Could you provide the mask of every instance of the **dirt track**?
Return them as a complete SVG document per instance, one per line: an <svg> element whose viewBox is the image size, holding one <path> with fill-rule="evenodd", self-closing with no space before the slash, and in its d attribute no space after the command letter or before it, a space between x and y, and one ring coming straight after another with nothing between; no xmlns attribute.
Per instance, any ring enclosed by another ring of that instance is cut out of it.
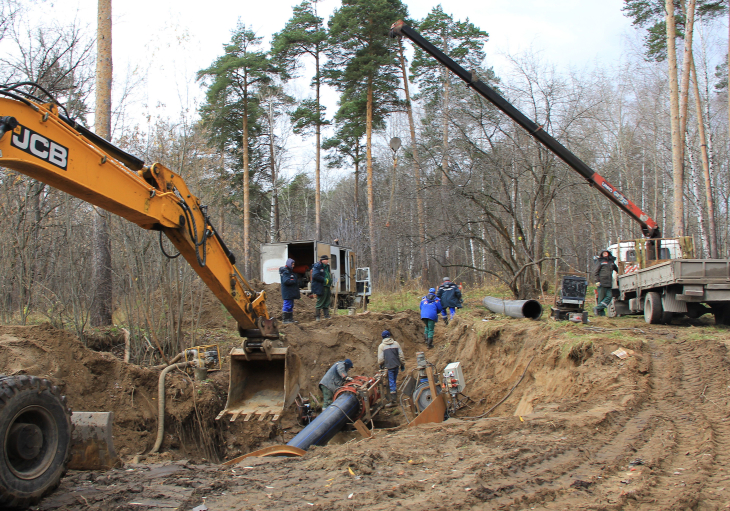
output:
<svg viewBox="0 0 730 511"><path fill-rule="evenodd" d="M179 459L179 453L167 454L106 473L70 473L57 492L41 503L40 509L106 510L157 509L191 509L204 501L210 510L255 509L414 509L724 509L730 506L730 363L725 342L730 342L730 329L697 325L648 326L638 319L597 320L588 329L579 325L496 319L485 323L465 318L437 330L437 347L428 357L442 365L455 359L464 362L468 381L466 393L479 402L459 415L478 415L502 398L530 364L523 381L491 417L478 420L451 419L441 424L376 432L374 439L316 448L301 459L251 459L232 469ZM339 318L325 329L354 331L358 318ZM619 346L634 351L625 361L610 354ZM410 339L402 339L409 354L422 347ZM301 330L311 337L317 327L304 324ZM296 428L277 440L289 440ZM333 341L332 350L346 349ZM399 318L410 326L412 317Z"/></svg>

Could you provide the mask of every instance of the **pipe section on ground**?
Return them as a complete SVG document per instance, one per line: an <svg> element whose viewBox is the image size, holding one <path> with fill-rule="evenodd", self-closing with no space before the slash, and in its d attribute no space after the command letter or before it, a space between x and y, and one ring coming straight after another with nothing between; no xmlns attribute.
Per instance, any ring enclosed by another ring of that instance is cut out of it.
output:
<svg viewBox="0 0 730 511"><path fill-rule="evenodd" d="M163 369L159 377L158 384L158 425L157 438L154 447L150 452L155 453L159 451L164 437L164 422L165 400L165 380L167 373L174 369L181 369L194 364L190 361L170 365Z"/></svg>
<svg viewBox="0 0 730 511"><path fill-rule="evenodd" d="M361 404L358 396L350 392L343 392L338 398L286 445L306 450L313 445L326 445L329 440L347 424L356 420L360 411Z"/></svg>
<svg viewBox="0 0 730 511"><path fill-rule="evenodd" d="M504 300L497 298L488 296L483 299L483 303L486 308L493 312L515 318L527 318L533 320L539 320L542 314L542 305L536 300Z"/></svg>

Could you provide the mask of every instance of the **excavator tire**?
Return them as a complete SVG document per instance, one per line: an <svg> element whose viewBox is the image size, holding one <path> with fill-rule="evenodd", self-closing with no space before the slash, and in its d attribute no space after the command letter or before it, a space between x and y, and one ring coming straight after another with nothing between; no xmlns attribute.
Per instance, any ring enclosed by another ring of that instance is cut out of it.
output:
<svg viewBox="0 0 730 511"><path fill-rule="evenodd" d="M66 471L71 453L71 412L59 390L49 380L32 376L0 376L0 439L2 447L0 451L0 509L24 509L35 504L57 487Z"/></svg>

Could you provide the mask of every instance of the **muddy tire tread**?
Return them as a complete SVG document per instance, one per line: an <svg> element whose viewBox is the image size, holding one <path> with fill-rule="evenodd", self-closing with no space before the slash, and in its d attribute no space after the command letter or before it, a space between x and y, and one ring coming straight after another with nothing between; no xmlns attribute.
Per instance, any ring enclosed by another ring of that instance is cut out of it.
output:
<svg viewBox="0 0 730 511"><path fill-rule="evenodd" d="M44 487L29 495L24 494L20 495L0 482L0 509L24 509L39 502L42 498L55 490L59 485L67 470L67 466L71 457L70 438L73 427L71 421L71 411L68 407L66 397L62 396L59 388L46 379L34 376L22 375L8 377L0 375L0 418L5 411L6 407L12 403L13 398L22 392L34 390L39 394L47 392L60 404L66 416L67 428L69 435L65 458L62 463L61 469ZM1 459L0 464L5 462ZM54 469L52 465L49 469Z"/></svg>

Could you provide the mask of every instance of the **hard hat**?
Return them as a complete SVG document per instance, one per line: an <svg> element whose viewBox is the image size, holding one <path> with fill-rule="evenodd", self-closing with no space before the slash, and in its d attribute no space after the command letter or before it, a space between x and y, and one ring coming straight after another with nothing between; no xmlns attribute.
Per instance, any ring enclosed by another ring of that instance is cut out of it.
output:
<svg viewBox="0 0 730 511"><path fill-rule="evenodd" d="M391 334L389 330L384 330L381 335L382 338L391 337Z"/></svg>

